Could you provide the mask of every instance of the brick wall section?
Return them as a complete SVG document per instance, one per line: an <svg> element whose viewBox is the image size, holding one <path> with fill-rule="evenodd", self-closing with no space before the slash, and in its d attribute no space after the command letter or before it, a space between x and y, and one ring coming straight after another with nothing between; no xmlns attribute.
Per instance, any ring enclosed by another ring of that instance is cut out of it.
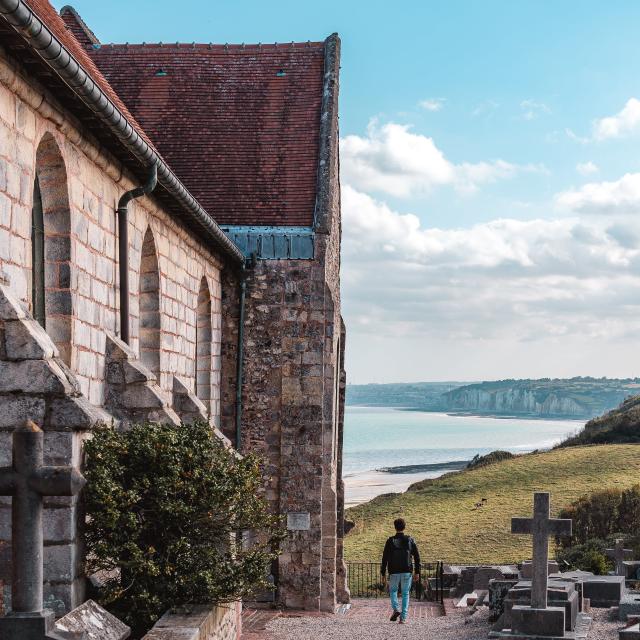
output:
<svg viewBox="0 0 640 640"><path fill-rule="evenodd" d="M241 603L232 603L215 606L201 605L194 605L183 613L167 612L145 636L143 640L240 640L242 627L241 618L242 607Z"/></svg>
<svg viewBox="0 0 640 640"><path fill-rule="evenodd" d="M34 344L41 344L41 355L22 358L7 355L6 346L16 339L13 333L7 338L7 325L14 332L17 319L0 317L0 368L0 465L10 464L10 433L27 416L45 430L45 464L80 464L83 439L98 419L111 422L111 415L96 409L104 404L108 386L106 368L107 335L119 333L116 224L115 206L123 192L136 186L122 166L104 151L57 102L0 49L0 280L11 303L5 309L18 309L20 326L31 328L23 334ZM218 422L219 402L221 307L220 260L147 197L130 204L131 327L133 356L139 347L138 290L142 244L147 228L152 230L158 255L162 349L158 382L153 391L164 416L171 408L174 374L179 375L190 391L195 391L195 364L197 299L203 277L210 290L212 316L212 345L211 408L213 420ZM77 498L49 498L45 500L45 605L60 615L83 600L82 551L78 530L83 517ZM45 289L47 301L47 335L29 315L31 300L31 224L36 166L43 177L41 187L45 221ZM10 498L0 498L0 541L9 541L11 536ZM0 545L0 579L10 580L10 544ZM60 388L48 389L47 380L58 380ZM32 379L30 370L41 372Z"/></svg>
<svg viewBox="0 0 640 640"><path fill-rule="evenodd" d="M0 273L21 300L30 305L31 294L31 212L36 161L48 168L47 159L55 150L63 163L67 181L66 192L58 186L57 203L66 199L68 208L68 230L57 228L55 234L70 239L69 289L71 293L71 346L68 360L83 393L94 405L102 405L104 398L105 331L119 333L116 220L115 207L122 192L136 186L120 164L99 147L71 116L58 107L54 98L21 72L17 64L0 50ZM201 279L205 278L210 291L212 312L212 349L214 368L211 381L211 411L216 420L219 413L219 390L221 312L220 257L212 254L148 197L130 203L130 230L131 346L136 352L139 347L139 316L138 291L142 243L147 227L152 230L158 254L162 325L159 385L168 394L172 389L172 374L177 374L195 388L195 365L197 302ZM43 206L47 208L47 184L43 184ZM45 143L47 152L38 154ZM45 217L54 215L52 211L45 211Z"/></svg>

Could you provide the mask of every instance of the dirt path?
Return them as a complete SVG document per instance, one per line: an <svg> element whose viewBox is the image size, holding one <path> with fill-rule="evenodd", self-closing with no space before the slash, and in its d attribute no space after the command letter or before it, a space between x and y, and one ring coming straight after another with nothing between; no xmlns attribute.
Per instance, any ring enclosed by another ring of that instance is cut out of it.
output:
<svg viewBox="0 0 640 640"><path fill-rule="evenodd" d="M490 627L488 620L488 610L480 611L471 616L467 611L461 611L449 606L445 617L439 608L427 603L415 602L410 609L409 623L403 626L389 622L390 610L385 600L355 600L352 606L346 613L334 615L301 612L245 611L243 640L486 640ZM608 621L608 610L594 610L592 614L594 620L589 635L594 640L617 640L620 623Z"/></svg>

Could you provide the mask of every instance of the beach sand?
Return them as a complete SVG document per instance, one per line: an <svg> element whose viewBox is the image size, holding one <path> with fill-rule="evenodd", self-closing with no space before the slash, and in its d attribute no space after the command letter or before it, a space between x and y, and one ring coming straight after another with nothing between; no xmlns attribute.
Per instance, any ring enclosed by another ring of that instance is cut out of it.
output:
<svg viewBox="0 0 640 640"><path fill-rule="evenodd" d="M406 491L410 485L421 480L440 476L443 472L433 473L424 472L412 473L391 473L376 471L366 471L368 472L350 474L344 477L345 487L345 506L348 508L368 501L379 495L389 493L400 493Z"/></svg>

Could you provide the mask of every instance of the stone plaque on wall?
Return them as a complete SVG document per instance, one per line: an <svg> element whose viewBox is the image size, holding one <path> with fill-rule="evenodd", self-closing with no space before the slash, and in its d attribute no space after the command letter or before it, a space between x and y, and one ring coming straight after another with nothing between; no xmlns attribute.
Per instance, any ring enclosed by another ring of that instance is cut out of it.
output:
<svg viewBox="0 0 640 640"><path fill-rule="evenodd" d="M293 531L306 531L310 529L310 512L288 512L287 515L287 529Z"/></svg>

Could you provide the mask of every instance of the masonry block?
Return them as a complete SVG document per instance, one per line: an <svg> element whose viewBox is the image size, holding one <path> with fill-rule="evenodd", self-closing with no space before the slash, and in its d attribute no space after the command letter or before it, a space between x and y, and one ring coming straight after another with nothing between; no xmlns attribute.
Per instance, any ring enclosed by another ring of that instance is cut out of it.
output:
<svg viewBox="0 0 640 640"><path fill-rule="evenodd" d="M122 421L124 425L144 421L179 424L180 419L174 410L170 407L165 394L156 382L156 378L150 370L144 366L130 347L116 336L107 333L106 344L106 361L105 365L107 374L105 400L106 409Z"/></svg>

